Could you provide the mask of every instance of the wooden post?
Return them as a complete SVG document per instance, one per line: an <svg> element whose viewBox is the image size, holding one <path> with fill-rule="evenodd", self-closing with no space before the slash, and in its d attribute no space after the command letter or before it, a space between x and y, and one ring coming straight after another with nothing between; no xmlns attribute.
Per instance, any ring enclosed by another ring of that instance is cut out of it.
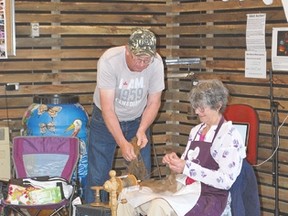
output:
<svg viewBox="0 0 288 216"><path fill-rule="evenodd" d="M117 190L119 185L118 184L116 178L116 171L112 170L109 173L109 174L111 178L105 182L103 186L106 191L109 192L109 204L111 211L111 216L116 216L117 212L117 208L118 204L117 199Z"/></svg>

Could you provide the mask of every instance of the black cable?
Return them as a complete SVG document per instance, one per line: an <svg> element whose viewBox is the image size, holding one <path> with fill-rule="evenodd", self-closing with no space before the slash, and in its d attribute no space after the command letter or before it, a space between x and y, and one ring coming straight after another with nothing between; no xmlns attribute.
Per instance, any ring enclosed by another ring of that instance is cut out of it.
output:
<svg viewBox="0 0 288 216"><path fill-rule="evenodd" d="M269 72L270 84L270 102L271 116L272 136L272 141L273 149L275 153L272 164L272 185L274 186L275 190L275 206L274 215L277 216L279 215L279 179L278 154L278 148L277 150L279 143L278 137L279 135L278 130L279 122L278 109L279 103L274 101L273 92L273 79L272 70L271 68Z"/></svg>

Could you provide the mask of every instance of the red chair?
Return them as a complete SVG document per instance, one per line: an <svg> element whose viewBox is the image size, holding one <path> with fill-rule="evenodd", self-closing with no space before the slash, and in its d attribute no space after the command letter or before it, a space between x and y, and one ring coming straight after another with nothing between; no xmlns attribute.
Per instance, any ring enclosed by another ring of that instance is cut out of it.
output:
<svg viewBox="0 0 288 216"><path fill-rule="evenodd" d="M257 163L257 150L258 144L259 124L259 120L258 115L254 108L252 106L244 104L230 104L232 105L228 105L224 113L224 117L226 120L230 120L235 123L247 123L249 126L248 131L247 154L247 161L252 165L258 164Z"/></svg>
<svg viewBox="0 0 288 216"><path fill-rule="evenodd" d="M259 122L258 115L254 108L248 105L242 104L231 104L233 105L228 105L224 113L224 118L227 120L231 120L234 124L239 123L243 123L248 124L248 138L246 142L247 150L247 155L246 160L244 160L240 174L230 189L231 197L232 198L231 207L232 215L235 216L251 215L256 216L260 216L260 203L258 189L257 179L252 166L257 164L257 150L258 142L259 126Z"/></svg>

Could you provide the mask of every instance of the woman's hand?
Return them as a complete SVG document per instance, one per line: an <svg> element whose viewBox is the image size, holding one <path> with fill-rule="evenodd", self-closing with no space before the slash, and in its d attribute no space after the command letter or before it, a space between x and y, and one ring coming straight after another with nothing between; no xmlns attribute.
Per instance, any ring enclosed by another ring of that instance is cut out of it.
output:
<svg viewBox="0 0 288 216"><path fill-rule="evenodd" d="M176 173L180 174L181 173L183 172L185 165L185 160L183 160L177 156L178 155L174 152L167 154L163 157L162 161L163 163L168 165L170 169Z"/></svg>

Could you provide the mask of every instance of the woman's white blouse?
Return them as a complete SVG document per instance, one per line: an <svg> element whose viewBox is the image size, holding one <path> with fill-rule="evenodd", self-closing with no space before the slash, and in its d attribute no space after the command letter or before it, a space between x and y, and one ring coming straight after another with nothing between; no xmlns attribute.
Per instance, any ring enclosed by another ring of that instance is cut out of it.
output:
<svg viewBox="0 0 288 216"><path fill-rule="evenodd" d="M211 155L219 166L219 170L213 170L205 168L187 159L183 172L186 175L197 181L199 181L216 188L228 190L232 185L240 173L242 165L243 158L247 157L246 156L246 148L243 139L237 129L233 126L231 121L227 121L229 122L224 122L214 140L210 149L210 153ZM192 139L196 138L195 141L199 141L200 135L198 132L202 124L200 124L194 127L193 127L190 133L187 145L185 150L181 158L184 159L189 150ZM217 125L210 128L205 137L205 142L212 142L215 132ZM206 127L205 123L201 130L202 131Z"/></svg>

